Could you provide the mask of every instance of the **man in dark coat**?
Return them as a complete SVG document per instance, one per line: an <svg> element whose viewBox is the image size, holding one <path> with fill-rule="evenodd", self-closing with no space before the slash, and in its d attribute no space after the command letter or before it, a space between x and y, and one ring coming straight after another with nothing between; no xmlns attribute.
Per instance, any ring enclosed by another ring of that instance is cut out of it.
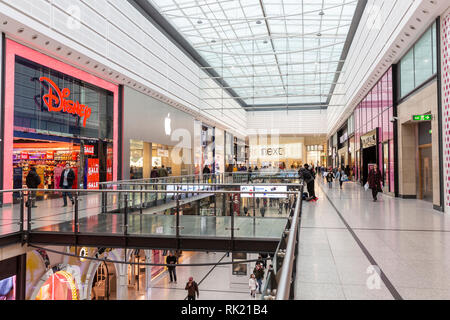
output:
<svg viewBox="0 0 450 320"><path fill-rule="evenodd" d="M305 164L303 168L300 169L298 174L301 179L303 179L306 184L308 192L308 197L307 201L316 200L317 200L316 196L315 195L314 184L315 182L313 174L309 169L309 168L308 164Z"/></svg>
<svg viewBox="0 0 450 320"><path fill-rule="evenodd" d="M166 258L166 264L170 265L172 266L168 266L168 270L170 277L170 282L177 282L177 278L176 273L175 266L177 263L177 257L172 254L174 253L170 252L168 256Z"/></svg>
<svg viewBox="0 0 450 320"><path fill-rule="evenodd" d="M197 298L199 297L199 293L198 284L194 281L193 277L190 277L189 280L186 285L184 289L188 291L188 297L187 295L188 300L195 300L195 297L197 293Z"/></svg>
<svg viewBox="0 0 450 320"><path fill-rule="evenodd" d="M26 184L29 189L37 189L40 184L41 184L41 180L39 176L36 171L36 167L31 167L29 172L26 178ZM31 202L32 207L36 208L35 201L36 203L36 191L30 191L29 196L29 198ZM27 203L28 207L29 203Z"/></svg>
<svg viewBox="0 0 450 320"><path fill-rule="evenodd" d="M151 169L151 173L150 177L154 179L154 178L158 178L159 177L158 172L158 171L157 167L153 167L152 171Z"/></svg>
<svg viewBox="0 0 450 320"><path fill-rule="evenodd" d="M62 173L59 186L61 189L68 190L72 189L75 178L75 176L74 171L73 171L68 163L66 163L65 169ZM64 202L63 208L67 206L67 196L69 197L72 203L73 206L74 204L74 200L72 196L71 192L65 191L62 194Z"/></svg>
<svg viewBox="0 0 450 320"><path fill-rule="evenodd" d="M376 202L377 200L377 196L378 192L382 192L382 188L381 186L382 180L382 176L380 170L379 170L377 165L375 164L373 168L369 173L368 179L369 187L372 191L373 201Z"/></svg>

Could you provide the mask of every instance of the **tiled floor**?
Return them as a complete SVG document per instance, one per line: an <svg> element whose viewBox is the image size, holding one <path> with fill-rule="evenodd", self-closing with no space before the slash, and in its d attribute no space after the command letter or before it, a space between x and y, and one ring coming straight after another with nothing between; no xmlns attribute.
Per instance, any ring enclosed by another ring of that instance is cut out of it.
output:
<svg viewBox="0 0 450 320"><path fill-rule="evenodd" d="M257 295L255 299L250 296L248 288L248 277L244 276L239 280L232 280L232 273L230 265L225 265L211 266L207 266L183 267L179 266L176 268L177 276L177 283L170 283L168 273L166 272L152 282L152 287L148 293L149 300L184 300L187 294L185 287L189 277L193 276L194 280L199 284L199 291L200 293L199 300L250 300L259 299L260 295ZM215 263L219 261L224 262L231 261L231 255L227 258L225 253L208 253L196 252L183 261L188 264ZM139 292L130 288L128 295L129 300L145 300L145 295L144 289ZM253 255L250 259L255 259ZM254 263L250 265L253 267Z"/></svg>
<svg viewBox="0 0 450 320"><path fill-rule="evenodd" d="M372 201L370 192L365 192L361 186L352 182L346 183L341 191L336 183L331 190L320 181L316 181L316 192L319 198L318 203L304 203L300 234L299 257L297 267L296 299L395 299L450 299L450 216L433 210L431 203L418 200L407 200L381 195L378 202ZM376 270L381 270L386 277L381 279ZM348 229L343 219L355 234ZM376 267L371 266L376 262Z"/></svg>

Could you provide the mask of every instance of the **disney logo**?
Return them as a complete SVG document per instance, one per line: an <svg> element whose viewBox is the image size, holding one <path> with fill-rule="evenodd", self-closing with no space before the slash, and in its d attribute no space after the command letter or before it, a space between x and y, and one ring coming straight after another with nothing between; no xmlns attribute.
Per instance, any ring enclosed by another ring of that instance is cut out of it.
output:
<svg viewBox="0 0 450 320"><path fill-rule="evenodd" d="M42 99L47 107L49 112L59 112L61 111L66 113L78 115L79 117L83 119L83 127L86 127L86 120L90 117L92 112L91 108L86 105L81 104L79 101L74 102L74 101L67 99L70 95L71 92L67 87L62 90L50 79L46 77L42 77L38 79L42 82L46 82L49 85L47 94L43 95Z"/></svg>

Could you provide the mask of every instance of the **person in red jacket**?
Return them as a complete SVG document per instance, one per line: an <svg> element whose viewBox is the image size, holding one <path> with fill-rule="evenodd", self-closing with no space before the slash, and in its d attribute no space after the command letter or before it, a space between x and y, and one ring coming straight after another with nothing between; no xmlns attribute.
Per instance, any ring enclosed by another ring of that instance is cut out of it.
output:
<svg viewBox="0 0 450 320"><path fill-rule="evenodd" d="M382 176L380 170L379 170L377 165L374 165L373 169L369 172L368 180L369 186L369 187L372 191L373 201L376 202L377 200L377 196L378 192L382 192L382 185L381 187L382 180Z"/></svg>

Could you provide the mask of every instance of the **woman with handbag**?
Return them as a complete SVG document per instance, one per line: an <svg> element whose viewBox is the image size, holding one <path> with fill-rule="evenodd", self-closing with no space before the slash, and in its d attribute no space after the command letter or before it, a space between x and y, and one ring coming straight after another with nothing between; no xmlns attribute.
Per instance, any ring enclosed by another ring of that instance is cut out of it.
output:
<svg viewBox="0 0 450 320"><path fill-rule="evenodd" d="M369 173L368 180L369 187L372 191L373 201L376 202L377 200L377 196L378 192L382 192L381 181L382 183L382 176L380 170L379 170L377 165L375 164L373 168Z"/></svg>

